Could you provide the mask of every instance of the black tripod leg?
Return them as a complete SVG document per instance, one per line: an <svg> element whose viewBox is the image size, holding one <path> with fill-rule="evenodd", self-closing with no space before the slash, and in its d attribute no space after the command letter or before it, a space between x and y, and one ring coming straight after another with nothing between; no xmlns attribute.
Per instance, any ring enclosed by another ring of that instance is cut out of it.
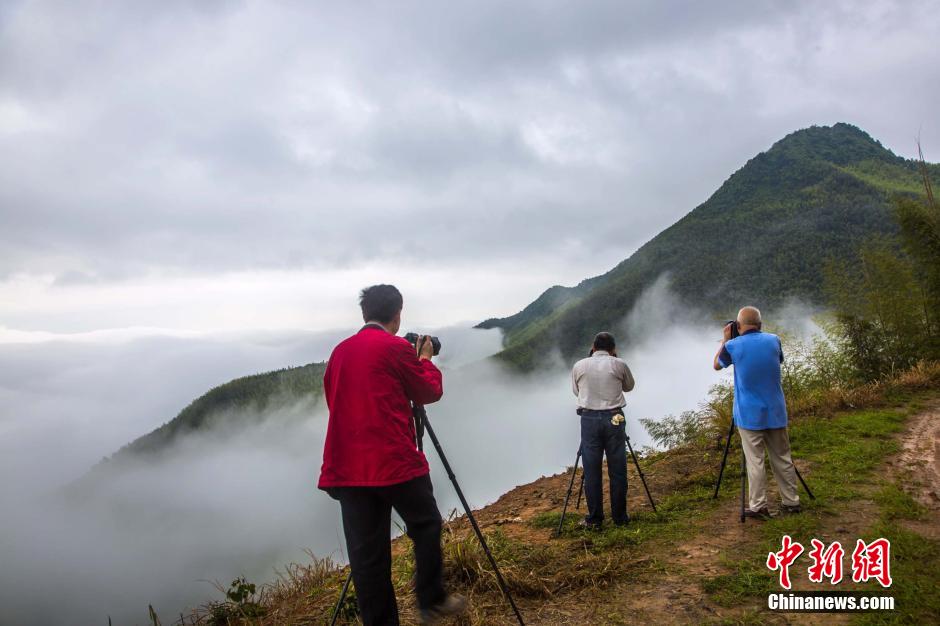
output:
<svg viewBox="0 0 940 626"><path fill-rule="evenodd" d="M330 623L330 626L335 626L341 607L345 599L352 580L351 568L342 589L341 593L333 612Z"/></svg>
<svg viewBox="0 0 940 626"><path fill-rule="evenodd" d="M814 495L811 491L799 472L794 463L794 470L797 477L810 498L814 500L816 499Z"/></svg>
<svg viewBox="0 0 940 626"><path fill-rule="evenodd" d="M581 502L584 489L585 476L583 472L582 473L576 506L579 511Z"/></svg>
<svg viewBox="0 0 940 626"><path fill-rule="evenodd" d="M649 501L654 511L658 514L655 504L650 492L644 475L641 469L636 455L631 445L629 435L626 438L626 443L644 488Z"/></svg>
<svg viewBox="0 0 940 626"><path fill-rule="evenodd" d="M560 536L562 531L564 521L576 474L581 455L581 449L579 448L576 457L576 461L573 468L572 473L563 507L562 513L556 533L556 536Z"/></svg>
<svg viewBox="0 0 940 626"><path fill-rule="evenodd" d="M722 480L723 472L725 468L730 446L734 428L734 420L732 419L724 449L723 455L718 476L716 483L713 499L717 499L721 482Z"/></svg>
<svg viewBox="0 0 940 626"><path fill-rule="evenodd" d="M742 445L741 489L740 506L740 522L745 523L745 484L747 471L746 470L746 459L743 447Z"/></svg>
<svg viewBox="0 0 940 626"><path fill-rule="evenodd" d="M419 405L414 405L414 409L420 416L424 424L426 432L429 436L453 485L470 523L492 567L501 590L507 599L520 625L524 626L524 622L505 581L478 525L460 487L431 425L428 420L426 413L423 407Z"/></svg>

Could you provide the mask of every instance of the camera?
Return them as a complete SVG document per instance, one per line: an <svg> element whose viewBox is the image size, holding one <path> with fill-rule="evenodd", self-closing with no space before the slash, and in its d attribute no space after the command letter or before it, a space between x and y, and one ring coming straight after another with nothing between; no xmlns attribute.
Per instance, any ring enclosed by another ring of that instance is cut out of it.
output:
<svg viewBox="0 0 940 626"><path fill-rule="evenodd" d="M435 336L428 336L433 346L433 355L437 356L441 349L441 343L439 338ZM405 334L404 338L411 344L417 348L417 343L421 335L413 332Z"/></svg>
<svg viewBox="0 0 940 626"><path fill-rule="evenodd" d="M736 320L725 321L724 326L731 325L731 338L733 339L739 336L739 331L738 324Z"/></svg>

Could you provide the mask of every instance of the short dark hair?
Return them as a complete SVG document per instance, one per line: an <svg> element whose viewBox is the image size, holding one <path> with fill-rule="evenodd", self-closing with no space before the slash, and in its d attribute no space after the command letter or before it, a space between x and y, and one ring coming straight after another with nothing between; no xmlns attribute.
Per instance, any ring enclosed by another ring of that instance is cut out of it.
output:
<svg viewBox="0 0 940 626"><path fill-rule="evenodd" d="M615 341L613 335L607 332L600 332L594 337L593 344L594 350L600 350L609 352L615 348Z"/></svg>
<svg viewBox="0 0 940 626"><path fill-rule="evenodd" d="M364 322L377 321L384 324L391 322L402 309L403 305L403 299L401 293L395 286L386 284L379 284L364 288L360 294L360 306L362 310L362 314Z"/></svg>

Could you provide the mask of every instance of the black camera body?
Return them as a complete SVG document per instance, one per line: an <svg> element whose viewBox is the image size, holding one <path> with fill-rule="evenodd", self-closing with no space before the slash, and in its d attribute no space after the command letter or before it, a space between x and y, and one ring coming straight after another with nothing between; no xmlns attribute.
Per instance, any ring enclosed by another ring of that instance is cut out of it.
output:
<svg viewBox="0 0 940 626"><path fill-rule="evenodd" d="M433 346L433 355L435 356L439 355L441 348L441 343L439 338L435 336L428 336ZM409 332L404 337L409 343L417 348L417 343L421 335L413 332Z"/></svg>
<svg viewBox="0 0 940 626"><path fill-rule="evenodd" d="M731 325L731 338L733 339L739 336L739 331L738 324L736 320L733 320L725 322L724 326Z"/></svg>

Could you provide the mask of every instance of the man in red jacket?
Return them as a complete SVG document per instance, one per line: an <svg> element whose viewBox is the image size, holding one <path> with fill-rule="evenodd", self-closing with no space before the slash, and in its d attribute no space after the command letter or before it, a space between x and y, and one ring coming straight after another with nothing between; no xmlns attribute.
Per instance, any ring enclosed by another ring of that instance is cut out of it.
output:
<svg viewBox="0 0 940 626"><path fill-rule="evenodd" d="M432 362L433 346L427 335L420 337L416 347L396 335L401 325L402 295L393 285L375 285L362 290L359 300L365 325L358 333L340 343L331 354L324 377L324 393L330 413L318 486L340 502L349 558L363 625L399 625L397 606L391 579L390 525L392 507L401 517L414 544L416 568L415 588L422 621L430 625L445 616L463 613L467 602L459 595L447 595L442 584L441 516L434 498L427 460L417 447L411 402L424 405L438 401L443 394L441 373Z"/></svg>

